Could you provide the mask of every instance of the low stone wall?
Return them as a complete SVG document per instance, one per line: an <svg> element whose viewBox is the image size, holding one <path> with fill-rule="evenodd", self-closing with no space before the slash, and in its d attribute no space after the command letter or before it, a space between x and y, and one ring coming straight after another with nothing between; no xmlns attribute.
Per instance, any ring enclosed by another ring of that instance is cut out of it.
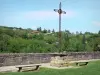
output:
<svg viewBox="0 0 100 75"><path fill-rule="evenodd" d="M14 53L5 54L7 53L3 54L0 54L0 66L9 66L18 65L33 64L46 63L50 62L51 58L51 57L60 56L62 57L63 56L69 59L70 60L83 60L96 59L100 59L100 52L77 52L79 53L75 52L70 52L72 53L66 53L62 54L56 53L18 53L12 54Z"/></svg>

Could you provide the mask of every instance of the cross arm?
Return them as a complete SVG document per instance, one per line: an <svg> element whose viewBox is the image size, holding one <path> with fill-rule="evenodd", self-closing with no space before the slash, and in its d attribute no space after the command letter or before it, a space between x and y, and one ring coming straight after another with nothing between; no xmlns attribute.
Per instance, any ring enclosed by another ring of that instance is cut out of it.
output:
<svg viewBox="0 0 100 75"><path fill-rule="evenodd" d="M63 14L66 14L66 12L61 10L62 15ZM58 9L54 9L55 12L59 12L59 10Z"/></svg>
<svg viewBox="0 0 100 75"><path fill-rule="evenodd" d="M64 11L62 11L62 14L66 14L66 12Z"/></svg>
<svg viewBox="0 0 100 75"><path fill-rule="evenodd" d="M58 9L54 9L55 12L58 12Z"/></svg>

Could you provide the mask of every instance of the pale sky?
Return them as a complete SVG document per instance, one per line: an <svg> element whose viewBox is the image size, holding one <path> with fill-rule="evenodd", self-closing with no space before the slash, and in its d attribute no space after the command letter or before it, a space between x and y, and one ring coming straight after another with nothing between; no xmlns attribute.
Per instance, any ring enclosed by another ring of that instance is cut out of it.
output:
<svg viewBox="0 0 100 75"><path fill-rule="evenodd" d="M85 31L94 32L98 32L100 29L100 0L0 0L0 25L4 26L15 27L19 27L26 28L37 29L35 28L40 27L48 29L56 29L54 30L58 31L58 13L53 11L53 9L58 9L59 7L59 2L62 1L62 10L66 11L66 14L62 15L62 30L68 30L72 32L80 31L85 32Z"/></svg>

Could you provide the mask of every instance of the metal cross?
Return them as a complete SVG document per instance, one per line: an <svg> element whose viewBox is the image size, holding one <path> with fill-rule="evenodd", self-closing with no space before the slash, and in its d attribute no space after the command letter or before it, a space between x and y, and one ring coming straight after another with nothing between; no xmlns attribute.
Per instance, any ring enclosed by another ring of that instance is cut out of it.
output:
<svg viewBox="0 0 100 75"><path fill-rule="evenodd" d="M64 10L63 12L61 8L62 6L60 1L59 8L60 9L54 9L55 12L58 12L59 16L59 42L60 48L59 53L61 50L61 44L62 46L61 42L62 44L61 33L61 14L66 14L66 12Z"/></svg>

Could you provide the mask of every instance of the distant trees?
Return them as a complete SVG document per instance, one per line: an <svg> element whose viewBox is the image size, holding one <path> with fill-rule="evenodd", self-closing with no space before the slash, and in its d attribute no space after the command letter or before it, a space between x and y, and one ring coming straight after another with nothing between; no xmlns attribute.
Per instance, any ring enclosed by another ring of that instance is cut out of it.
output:
<svg viewBox="0 0 100 75"><path fill-rule="evenodd" d="M33 30L29 28L27 29L18 28L14 27L6 27L0 26L0 52L11 52L16 53L25 52L27 53L32 52L36 53L37 52L43 53L43 52L47 53L45 52L58 52L60 48L59 41L59 32L55 32L54 28L53 30L45 29L44 28L43 31L41 27L37 28L37 30ZM62 34L62 42L61 47L62 51L72 52L89 51L100 51L100 30L98 33L94 33L86 32L84 34L81 32L76 32L76 34L72 33L68 30L66 30L61 32Z"/></svg>
<svg viewBox="0 0 100 75"><path fill-rule="evenodd" d="M51 33L51 30L49 28L48 33Z"/></svg>
<svg viewBox="0 0 100 75"><path fill-rule="evenodd" d="M37 31L41 31L40 32L43 30L41 29L43 28L39 27L38 26Z"/></svg>
<svg viewBox="0 0 100 75"><path fill-rule="evenodd" d="M7 46L9 43L8 42L10 38L10 36L4 33L3 33L1 34L0 35L0 50L1 52L5 51L3 52L7 51Z"/></svg>
<svg viewBox="0 0 100 75"><path fill-rule="evenodd" d="M65 33L70 34L71 34L69 30L65 30Z"/></svg>
<svg viewBox="0 0 100 75"><path fill-rule="evenodd" d="M55 30L53 28L52 33L55 33Z"/></svg>
<svg viewBox="0 0 100 75"><path fill-rule="evenodd" d="M62 36L64 36L63 45L64 46L63 49L64 50L68 51L69 47L70 40L69 35L69 33L66 33Z"/></svg>
<svg viewBox="0 0 100 75"><path fill-rule="evenodd" d="M99 35L100 33L100 29L98 33Z"/></svg>
<svg viewBox="0 0 100 75"><path fill-rule="evenodd" d="M83 35L83 36L82 42L83 46L84 51L86 47L86 38L84 33Z"/></svg>
<svg viewBox="0 0 100 75"><path fill-rule="evenodd" d="M47 30L45 29L41 32L46 33L47 33Z"/></svg>

